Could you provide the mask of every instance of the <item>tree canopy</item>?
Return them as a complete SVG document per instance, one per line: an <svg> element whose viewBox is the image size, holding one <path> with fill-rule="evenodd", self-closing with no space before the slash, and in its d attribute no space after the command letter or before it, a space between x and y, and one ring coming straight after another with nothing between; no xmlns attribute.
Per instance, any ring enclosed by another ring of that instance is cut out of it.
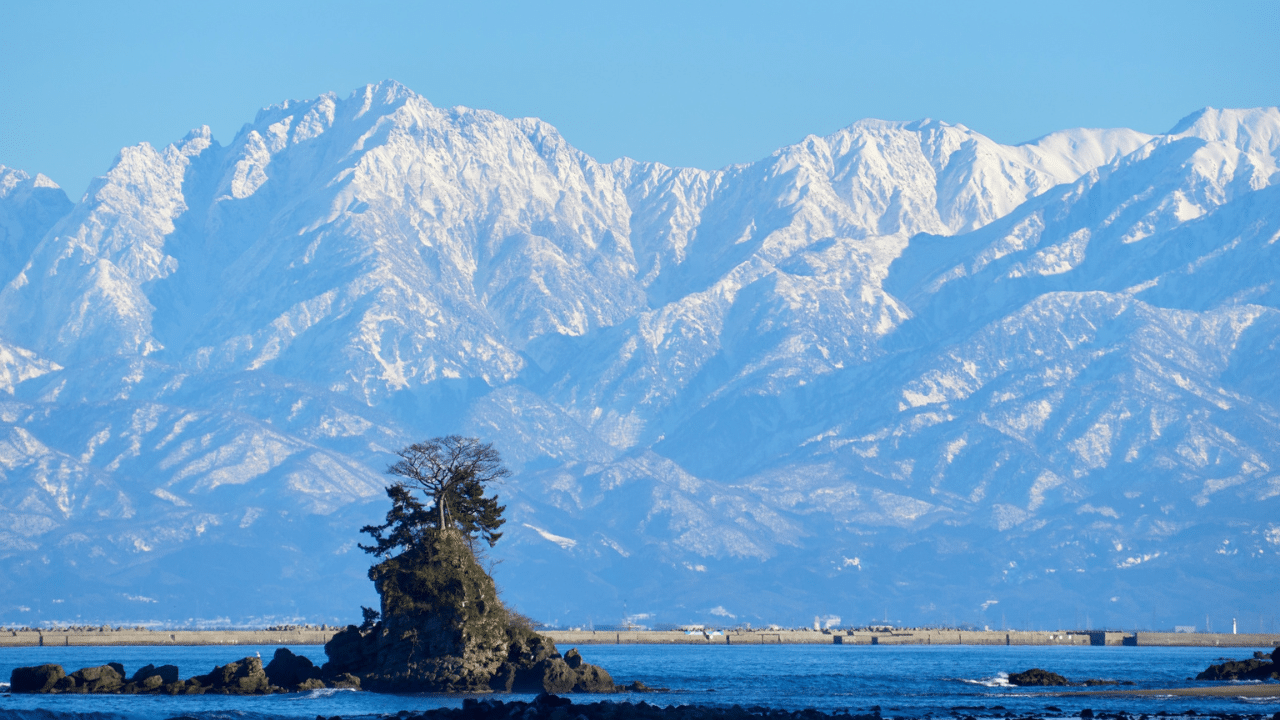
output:
<svg viewBox="0 0 1280 720"><path fill-rule="evenodd" d="M402 478L385 489L393 504L384 524L366 526L360 531L371 535L375 544L359 547L372 554L386 557L399 549L424 547L428 531L435 530L456 529L469 539L482 538L491 548L502 535L497 529L506 521L501 517L506 507L499 505L497 496L485 496L486 487L510 475L496 448L477 439L451 435L409 445L396 453L400 459L388 468L387 473ZM417 498L415 492L421 494L426 503Z"/></svg>

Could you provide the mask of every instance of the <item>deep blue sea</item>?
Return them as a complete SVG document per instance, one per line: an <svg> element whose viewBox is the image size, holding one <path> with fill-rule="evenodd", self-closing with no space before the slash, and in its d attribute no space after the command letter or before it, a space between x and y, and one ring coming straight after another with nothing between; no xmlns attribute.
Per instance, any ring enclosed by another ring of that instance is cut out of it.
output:
<svg viewBox="0 0 1280 720"><path fill-rule="evenodd" d="M669 694L577 696L579 702L643 700L658 705L693 704L759 706L793 709L811 707L830 712L846 708L855 714L879 705L885 717L918 718L955 715L990 717L1029 713L1076 716L1081 709L1136 714L1243 714L1280 712L1280 703L1273 699L1153 697L1120 699L1046 694L1045 690L1009 687L1004 675L1037 666L1077 680L1096 678L1134 681L1139 689L1194 686L1189 678L1221 658L1251 658L1254 648L882 646L715 646L606 645L580 647L585 660L604 666L618 682L642 681L650 686L672 688ZM2 695L0 717L48 720L71 717L164 719L184 715L201 718L247 720L274 717L310 718L339 715L346 720L460 705L464 696L422 694L398 695L326 690L307 693L258 697L206 696ZM129 674L146 663L178 665L184 679L257 652L268 661L276 647L78 647L0 648L0 682L6 682L14 666L61 663L67 671L119 661ZM318 646L293 646L291 650L323 663L323 649ZM533 695L487 696L530 701Z"/></svg>

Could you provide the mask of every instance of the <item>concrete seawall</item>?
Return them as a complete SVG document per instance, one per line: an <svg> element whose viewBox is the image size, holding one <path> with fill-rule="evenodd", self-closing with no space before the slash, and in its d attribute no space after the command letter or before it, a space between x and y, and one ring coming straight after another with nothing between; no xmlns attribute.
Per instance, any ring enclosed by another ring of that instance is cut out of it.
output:
<svg viewBox="0 0 1280 720"><path fill-rule="evenodd" d="M639 630L623 631L542 631L563 648L600 644L725 645L918 645L1045 646L1049 645L1106 646L1280 647L1280 634L1206 634L1092 631L969 631L925 629L904 629L888 631L730 630L713 634ZM322 645L336 633L336 629L299 629L295 630L225 630L221 631L163 630L0 630L0 647L67 646L252 645Z"/></svg>
<svg viewBox="0 0 1280 720"><path fill-rule="evenodd" d="M0 647L33 646L126 646L193 645L322 645L335 634L336 630L303 629L299 630L254 630L204 631L174 630L170 631L128 630L101 630L75 631L59 630L25 631L0 630Z"/></svg>
<svg viewBox="0 0 1280 720"><path fill-rule="evenodd" d="M715 634L689 633L678 631L543 631L559 645L626 644L666 644L699 645L715 644L740 645L799 644L844 645L1094 645L1090 634L1058 632L919 630L885 631L841 631L821 632L806 630L730 630Z"/></svg>
<svg viewBox="0 0 1280 720"><path fill-rule="evenodd" d="M624 644L679 644L684 645L735 644L940 645L1022 645L1035 646L1058 645L1087 646L1177 646L1280 647L1280 634L1239 634L1129 633L1110 631L967 631L924 629L904 629L889 631L842 631L820 632L808 630L731 630L716 634L692 633L668 631L543 631L559 645Z"/></svg>
<svg viewBox="0 0 1280 720"><path fill-rule="evenodd" d="M1280 647L1280 633L1258 634L1241 634L1207 633L1199 634L1183 633L1137 632L1134 644L1141 646L1204 646L1237 647Z"/></svg>

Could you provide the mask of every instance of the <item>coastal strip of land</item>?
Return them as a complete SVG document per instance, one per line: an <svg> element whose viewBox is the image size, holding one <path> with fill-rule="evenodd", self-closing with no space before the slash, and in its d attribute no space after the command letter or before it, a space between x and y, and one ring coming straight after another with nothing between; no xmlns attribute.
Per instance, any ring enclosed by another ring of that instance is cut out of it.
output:
<svg viewBox="0 0 1280 720"><path fill-rule="evenodd" d="M1280 634L1234 634L1089 631L976 631L945 629L870 629L854 630L762 629L700 630L539 630L559 645L568 647L602 644L721 645L971 645L992 646L1005 645L1254 647L1280 647ZM342 628L306 626L293 628L252 630L154 630L138 628L0 629L0 647L67 646L110 646L323 645Z"/></svg>

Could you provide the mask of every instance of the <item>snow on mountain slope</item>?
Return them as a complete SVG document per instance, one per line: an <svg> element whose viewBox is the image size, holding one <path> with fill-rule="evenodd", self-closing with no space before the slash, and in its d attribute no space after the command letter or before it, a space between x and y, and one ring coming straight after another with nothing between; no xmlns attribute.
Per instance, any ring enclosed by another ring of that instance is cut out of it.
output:
<svg viewBox="0 0 1280 720"><path fill-rule="evenodd" d="M28 350L5 343L0 340L0 391L13 395L17 386L21 383L41 376L53 371L62 369L58 365L42 358Z"/></svg>
<svg viewBox="0 0 1280 720"><path fill-rule="evenodd" d="M1148 137L1128 131L1074 131L1020 147L1003 147L966 129L937 122L893 123L866 120L827 138L812 137L757 164L711 174L652 167L632 185L638 227L657 229L661 247L636 245L652 308L607 341L608 358L571 353L556 388L560 402L576 407L576 416L620 448L660 440L661 432L644 432L645 419L677 402L696 410L707 392L724 393L734 386L766 384L769 392L866 359L875 353L874 344L907 316L879 287L886 268L914 232L948 232L980 226L1031 196L1140 145ZM654 207L647 199L661 189L662 204ZM1084 147L1076 158L1059 153Z"/></svg>
<svg viewBox="0 0 1280 720"><path fill-rule="evenodd" d="M616 618L624 605L674 622L708 618L712 607L767 621L805 619L822 603L901 605L914 621L973 620L992 591L1025 606L1087 604L1138 577L1162 587L1179 613L1197 601L1149 569L1172 562L1215 589L1267 571L1275 424L1274 353L1275 111L1202 111L1160 137L1123 130L1070 130L1011 147L949 123L861 121L826 138L809 137L756 163L708 171L632 161L597 164L544 123L465 108L440 109L392 82L264 109L224 147L203 128L168 148L129 147L75 208L45 229L0 294L0 364L10 378L0 510L10 522L0 552L10 598L22 584L124 616L341 619L369 596L356 529L382 514L382 471L397 446L459 429L492 439L519 472L499 493L510 510L499 575L512 601L535 616ZM217 588L237 586L233 569L263 591L249 598ZM1214 558L1223 538L1255 553ZM1247 603L1251 580L1226 595Z"/></svg>

